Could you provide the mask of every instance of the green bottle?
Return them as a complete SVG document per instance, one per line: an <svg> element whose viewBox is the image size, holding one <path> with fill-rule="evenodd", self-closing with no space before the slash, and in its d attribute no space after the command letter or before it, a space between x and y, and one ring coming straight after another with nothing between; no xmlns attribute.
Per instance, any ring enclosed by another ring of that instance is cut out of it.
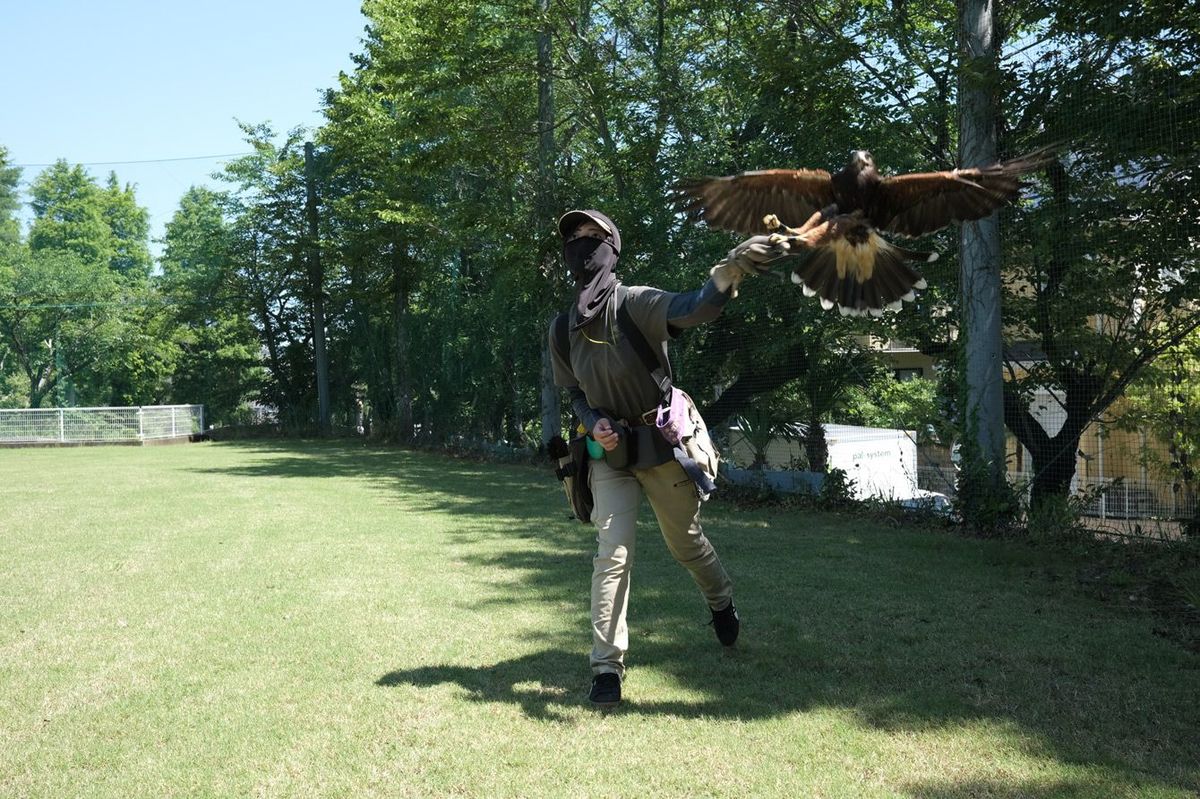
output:
<svg viewBox="0 0 1200 799"><path fill-rule="evenodd" d="M590 458L598 460L604 458L604 451L601 445L597 442L589 435L586 439L586 445Z"/></svg>

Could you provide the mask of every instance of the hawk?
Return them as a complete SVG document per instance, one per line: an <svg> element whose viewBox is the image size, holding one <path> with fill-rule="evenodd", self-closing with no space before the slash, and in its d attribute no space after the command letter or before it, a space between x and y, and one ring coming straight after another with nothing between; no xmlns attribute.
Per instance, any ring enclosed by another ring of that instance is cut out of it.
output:
<svg viewBox="0 0 1200 799"><path fill-rule="evenodd" d="M678 208L712 226L748 235L774 232L781 238L793 237L799 232L780 223L779 217L802 222L820 210L827 219L840 214L832 242L818 247L794 267L791 278L809 296L818 296L826 311L836 305L843 315L879 315L915 298L914 289L926 288L925 280L912 264L936 261L939 254L913 251L887 240L880 232L915 238L941 229L952 223L982 219L1019 196L1021 176L1046 166L1053 158L1052 148L1045 148L1018 158L981 168L880 176L870 151L854 150L846 167L836 174L817 169L778 169L744 172L736 175L682 180L674 185L675 198Z"/></svg>

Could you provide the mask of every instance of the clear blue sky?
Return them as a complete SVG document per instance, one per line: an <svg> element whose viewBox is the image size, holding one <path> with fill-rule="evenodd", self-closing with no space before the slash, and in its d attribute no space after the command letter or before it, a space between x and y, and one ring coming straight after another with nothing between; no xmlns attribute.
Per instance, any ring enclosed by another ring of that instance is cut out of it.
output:
<svg viewBox="0 0 1200 799"><path fill-rule="evenodd" d="M6 90L0 104L0 141L17 165L48 164L60 158L84 165L101 182L114 170L122 184L134 183L139 203L149 210L153 238L160 237L181 196L192 184L218 185L208 177L220 168L221 159L135 164L99 164L237 153L248 150L235 119L251 123L268 122L280 133L296 126L319 127L321 90L335 86L338 72L352 70L351 54L360 51L365 22L358 0L205 0L201 2L133 0L28 0L6 3L0 18L0 70ZM42 167L31 166L22 173L26 185Z"/></svg>

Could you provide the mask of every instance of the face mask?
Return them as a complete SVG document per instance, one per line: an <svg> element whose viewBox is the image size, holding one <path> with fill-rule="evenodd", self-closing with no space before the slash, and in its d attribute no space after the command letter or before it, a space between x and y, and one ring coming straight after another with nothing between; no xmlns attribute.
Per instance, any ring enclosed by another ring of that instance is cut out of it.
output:
<svg viewBox="0 0 1200 799"><path fill-rule="evenodd" d="M576 283L586 282L595 268L589 269L589 261L599 246L604 243L598 239L583 237L567 242L564 246L564 259L567 267Z"/></svg>

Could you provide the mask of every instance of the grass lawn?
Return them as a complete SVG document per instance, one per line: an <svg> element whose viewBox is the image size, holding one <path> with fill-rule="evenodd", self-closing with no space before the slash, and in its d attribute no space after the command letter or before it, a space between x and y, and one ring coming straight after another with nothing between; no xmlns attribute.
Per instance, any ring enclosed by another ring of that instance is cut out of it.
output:
<svg viewBox="0 0 1200 799"><path fill-rule="evenodd" d="M250 443L158 447L0 450L0 797L339 796L1185 797L1200 791L1200 658L1153 634L1153 617L1082 595L1065 564L1017 543L961 539L945 533L887 529L850 516L708 507L706 526L735 582L744 631L736 649L723 651L687 573L671 561L646 509L631 604L631 653L623 707L604 715L587 706L588 592L593 534L567 518L565 501L548 470L464 463L425 454L336 443Z"/></svg>

